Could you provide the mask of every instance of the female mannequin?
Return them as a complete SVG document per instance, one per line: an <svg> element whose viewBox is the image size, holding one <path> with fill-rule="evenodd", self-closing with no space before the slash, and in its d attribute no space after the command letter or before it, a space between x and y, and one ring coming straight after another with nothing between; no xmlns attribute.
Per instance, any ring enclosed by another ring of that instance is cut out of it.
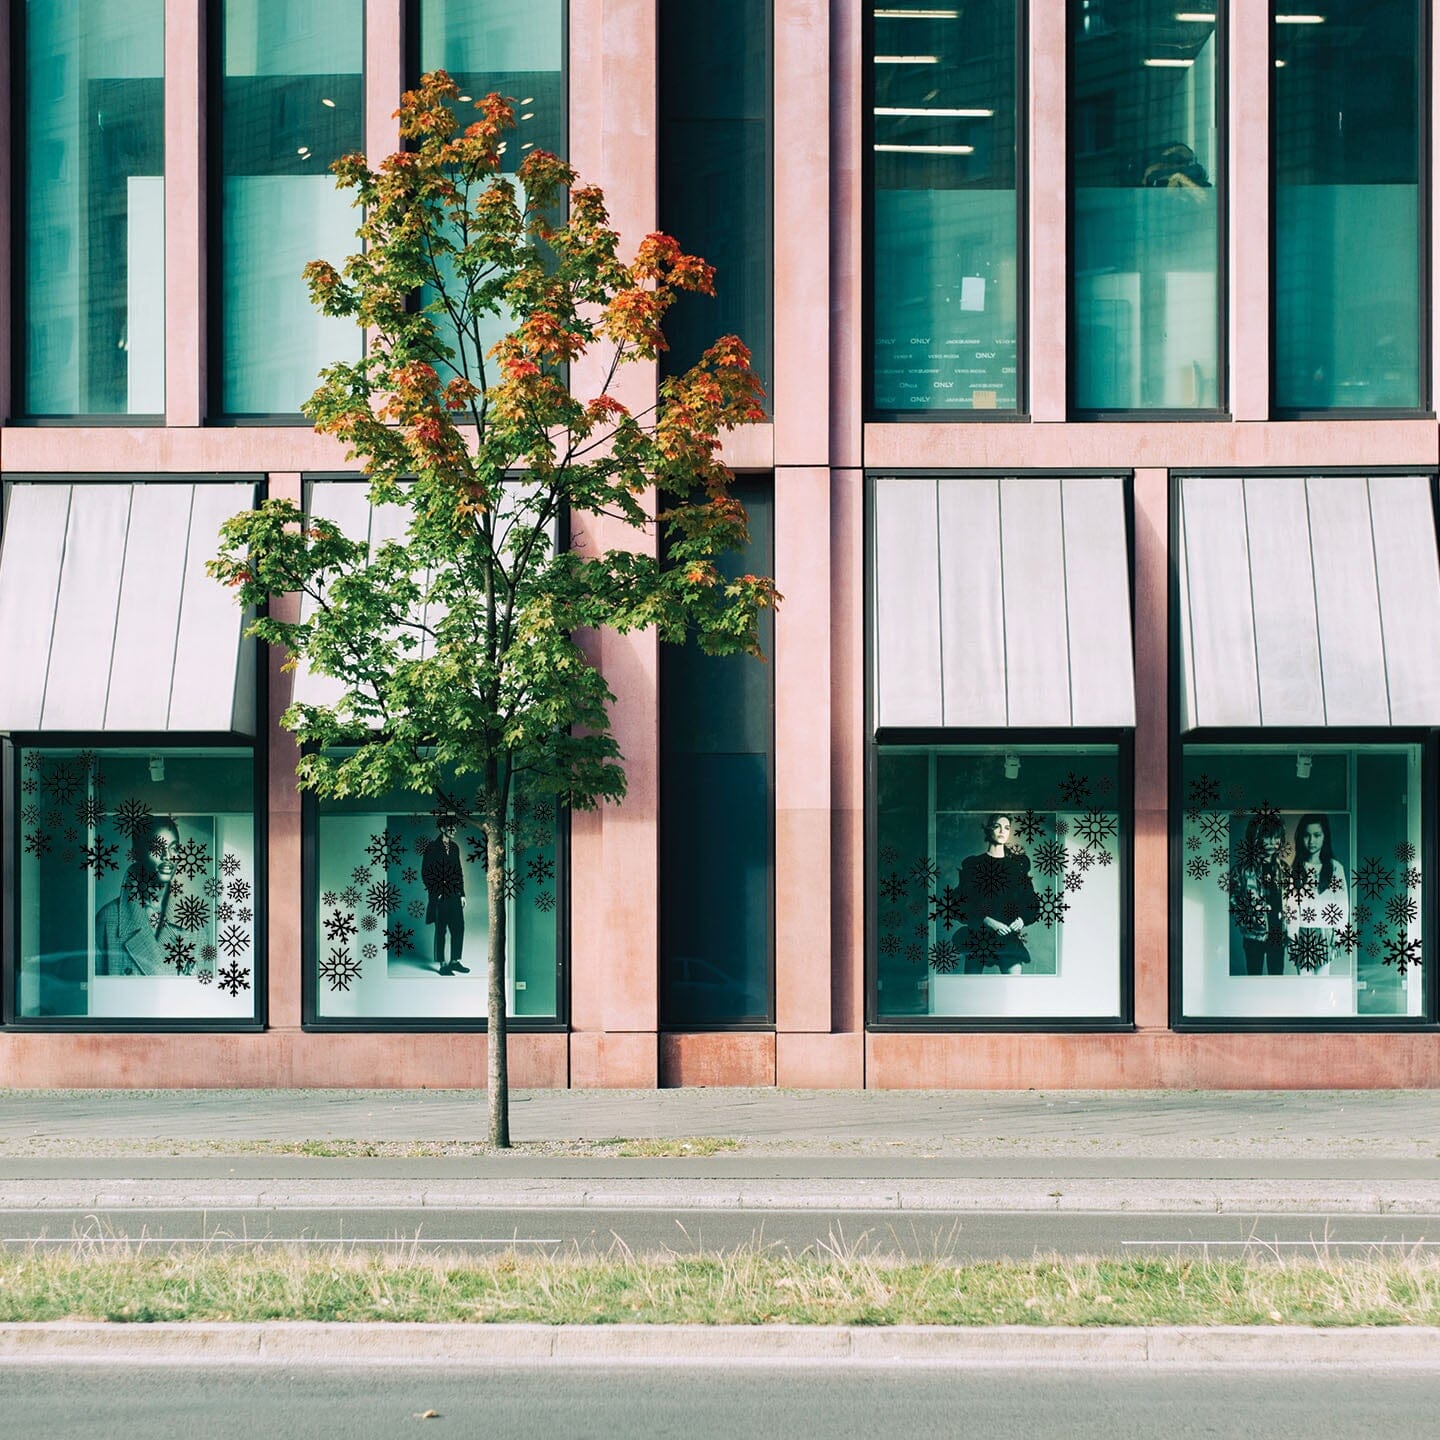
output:
<svg viewBox="0 0 1440 1440"><path fill-rule="evenodd" d="M1015 975L1030 958L1024 940L1024 927L1038 918L1039 902L1031 877L1029 856L1006 849L1011 833L1011 816L998 812L987 815L981 827L986 847L981 853L967 857L960 865L959 888L964 905L965 925L961 938L966 974L979 974L991 967L1006 975Z"/></svg>

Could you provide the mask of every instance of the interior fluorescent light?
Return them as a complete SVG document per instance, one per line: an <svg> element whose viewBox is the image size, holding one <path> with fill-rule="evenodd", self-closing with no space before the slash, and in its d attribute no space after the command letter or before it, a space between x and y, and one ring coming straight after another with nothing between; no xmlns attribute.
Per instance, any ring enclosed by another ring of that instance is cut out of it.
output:
<svg viewBox="0 0 1440 1440"><path fill-rule="evenodd" d="M938 56L932 55L875 55L874 64L929 64L938 63Z"/></svg>
<svg viewBox="0 0 1440 1440"><path fill-rule="evenodd" d="M336 102L332 99L328 97L322 97L321 102L322 105L328 108L336 108Z"/></svg>
<svg viewBox="0 0 1440 1440"><path fill-rule="evenodd" d="M1193 58L1175 58L1154 57L1144 59L1142 63L1144 67L1159 68L1191 68L1195 63Z"/></svg>
<svg viewBox="0 0 1440 1440"><path fill-rule="evenodd" d="M887 144L874 144L873 149L878 152L965 155L974 153L974 147L966 145Z"/></svg>
<svg viewBox="0 0 1440 1440"><path fill-rule="evenodd" d="M1176 12L1175 19L1180 22L1203 23L1213 23L1216 17L1214 13L1195 11Z"/></svg>
<svg viewBox="0 0 1440 1440"><path fill-rule="evenodd" d="M1274 16L1274 23L1281 24L1314 25L1324 23L1326 18L1322 15L1311 13L1297 13L1293 14L1278 14Z"/></svg>
<svg viewBox="0 0 1440 1440"><path fill-rule="evenodd" d="M1275 68L1284 68L1286 64L1286 61L1282 59L1276 59L1274 63Z"/></svg>
<svg viewBox="0 0 1440 1440"><path fill-rule="evenodd" d="M954 9L904 8L877 8L874 13L876 19L959 19L959 11Z"/></svg>
<svg viewBox="0 0 1440 1440"><path fill-rule="evenodd" d="M875 107L873 113L878 116L936 117L941 118L991 118L995 113L993 109L967 108L893 107Z"/></svg>

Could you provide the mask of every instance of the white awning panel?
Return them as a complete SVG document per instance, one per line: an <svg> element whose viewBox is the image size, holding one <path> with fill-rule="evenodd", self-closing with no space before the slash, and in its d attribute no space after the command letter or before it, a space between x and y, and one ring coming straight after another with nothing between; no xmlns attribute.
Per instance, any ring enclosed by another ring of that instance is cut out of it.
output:
<svg viewBox="0 0 1440 1440"><path fill-rule="evenodd" d="M950 728L1131 727L1135 721L1128 554L1123 481L1111 478L886 477L875 482L872 580L874 585L875 717L876 727Z"/></svg>
<svg viewBox="0 0 1440 1440"><path fill-rule="evenodd" d="M1430 484L1426 477L1271 477L1253 478L1186 477L1180 484L1179 609L1181 664L1181 728L1219 727L1424 726L1440 724L1440 576Z"/></svg>
<svg viewBox="0 0 1440 1440"><path fill-rule="evenodd" d="M253 483L17 483L9 487L0 546L0 731L156 731L254 734L254 646L241 638L247 620L228 591L205 573L205 563L217 553L220 522L255 503Z"/></svg>

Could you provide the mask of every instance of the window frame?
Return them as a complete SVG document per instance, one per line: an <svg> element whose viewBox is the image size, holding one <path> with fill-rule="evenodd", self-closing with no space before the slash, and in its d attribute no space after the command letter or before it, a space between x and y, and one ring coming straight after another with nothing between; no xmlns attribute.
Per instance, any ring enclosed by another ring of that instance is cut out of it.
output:
<svg viewBox="0 0 1440 1440"><path fill-rule="evenodd" d="M0 933L4 961L0 966L0 1029L32 1033L260 1033L268 1028L269 976L269 873L268 734L259 733L253 738L230 733L85 731L77 732L30 732L0 736L0 765L4 810L0 825L0 892L9 911ZM254 1000L253 1017L241 1020L203 1018L162 1020L50 1017L31 1019L17 1013L21 909L18 899L18 810L21 750L39 748L89 748L102 755L107 749L150 746L167 750L190 748L247 750L251 753L255 872L252 984ZM266 698L267 666L257 663L257 716L268 714Z"/></svg>
<svg viewBox="0 0 1440 1440"><path fill-rule="evenodd" d="M1066 261L1066 418L1074 423L1147 422L1223 423L1232 421L1229 359L1231 280L1229 262L1230 188L1230 0L1216 0L1216 150L1218 177L1211 177L1217 200L1216 219L1217 232L1216 281L1217 405L1203 408L1142 407L1099 409L1081 407L1075 402L1078 381L1075 240L1075 188L1070 161L1072 139L1076 122L1073 105L1074 43L1069 31L1070 0L1058 0L1066 9L1066 74L1067 100L1065 166ZM1270 229L1270 243L1273 251L1273 223Z"/></svg>
<svg viewBox="0 0 1440 1440"><path fill-rule="evenodd" d="M875 163L874 4L864 4L861 19L862 108L861 125L862 162L861 173L861 307L860 311L861 407L863 422L879 424L1030 424L1029 361L1030 208L1029 7L1027 0L1015 0L1015 43L1016 351L1016 404L1014 410L938 409L891 410L879 407L875 400Z"/></svg>

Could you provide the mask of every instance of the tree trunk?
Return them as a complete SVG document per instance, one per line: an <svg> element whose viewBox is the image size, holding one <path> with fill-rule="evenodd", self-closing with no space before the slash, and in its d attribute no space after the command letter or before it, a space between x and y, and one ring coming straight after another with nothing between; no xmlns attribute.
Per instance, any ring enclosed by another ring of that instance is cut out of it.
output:
<svg viewBox="0 0 1440 1440"><path fill-rule="evenodd" d="M507 1021L505 974L506 958L506 912L503 886L506 872L506 850L503 827L497 824L486 824L487 861L488 951L487 956L488 988L487 1076L490 1143L499 1149L511 1146L508 1104Z"/></svg>

